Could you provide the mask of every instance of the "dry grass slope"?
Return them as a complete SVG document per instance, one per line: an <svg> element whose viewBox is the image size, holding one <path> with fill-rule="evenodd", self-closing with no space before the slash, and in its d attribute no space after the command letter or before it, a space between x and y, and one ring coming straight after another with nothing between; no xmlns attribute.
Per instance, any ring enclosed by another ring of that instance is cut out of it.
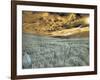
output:
<svg viewBox="0 0 100 80"><path fill-rule="evenodd" d="M24 12L23 13L23 32L28 33L40 35L53 36L73 36L77 35L76 36L80 35L82 38L82 36L84 37L88 37L89 29L89 24L88 20L89 16L85 15L84 16L80 15L82 16L77 16L77 14L72 13L66 14L65 13L62 17L61 14L52 13L46 12L32 12L34 13L26 11ZM81 28L78 28L79 27Z"/></svg>

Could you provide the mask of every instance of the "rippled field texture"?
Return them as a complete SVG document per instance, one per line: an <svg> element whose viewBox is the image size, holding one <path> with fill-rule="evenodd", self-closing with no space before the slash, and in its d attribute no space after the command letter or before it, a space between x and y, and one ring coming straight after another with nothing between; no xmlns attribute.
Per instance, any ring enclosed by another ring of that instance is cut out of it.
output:
<svg viewBox="0 0 100 80"><path fill-rule="evenodd" d="M42 68L57 67L61 67L78 66L85 66L89 65L89 48L88 44L89 46L88 38L76 39L61 39L48 37L44 37L36 36L28 34L23 34L23 68Z"/></svg>
<svg viewBox="0 0 100 80"><path fill-rule="evenodd" d="M40 12L32 12L24 11L23 14L23 26L22 43L22 67L23 69L48 68L63 67L67 67L84 66L89 66L89 24L87 20L88 20L89 16L88 14L84 14L68 13L58 13Z"/></svg>

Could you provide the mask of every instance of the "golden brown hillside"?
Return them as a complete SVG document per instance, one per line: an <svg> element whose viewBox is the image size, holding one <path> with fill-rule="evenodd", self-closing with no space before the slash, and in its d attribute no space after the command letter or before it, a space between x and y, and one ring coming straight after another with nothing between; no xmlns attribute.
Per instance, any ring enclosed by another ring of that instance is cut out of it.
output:
<svg viewBox="0 0 100 80"><path fill-rule="evenodd" d="M84 37L88 37L89 35L88 36L89 32L89 26L88 28L89 24L88 19L89 19L89 15L85 14L81 14L69 13L59 13L43 12L35 12L23 11L23 32L28 33L30 33L39 35L43 35L54 36L52 37L57 36L75 36Z"/></svg>

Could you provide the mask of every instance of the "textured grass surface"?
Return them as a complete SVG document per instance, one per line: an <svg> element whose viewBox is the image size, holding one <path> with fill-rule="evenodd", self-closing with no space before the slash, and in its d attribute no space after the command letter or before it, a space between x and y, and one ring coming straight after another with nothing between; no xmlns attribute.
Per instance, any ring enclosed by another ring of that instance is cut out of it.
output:
<svg viewBox="0 0 100 80"><path fill-rule="evenodd" d="M22 66L24 69L33 68L43 68L58 67L62 67L79 66L85 66L89 65L89 42L88 38L82 38L67 39L55 38L49 37L37 36L29 34L27 34L23 33L23 37L22 56L23 54L22 61Z"/></svg>

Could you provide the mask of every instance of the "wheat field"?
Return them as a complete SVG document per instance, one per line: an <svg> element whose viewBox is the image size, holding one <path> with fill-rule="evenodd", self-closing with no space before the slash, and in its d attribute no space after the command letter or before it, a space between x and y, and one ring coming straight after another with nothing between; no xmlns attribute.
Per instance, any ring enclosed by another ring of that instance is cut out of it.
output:
<svg viewBox="0 0 100 80"><path fill-rule="evenodd" d="M45 68L60 67L64 67L81 66L88 66L89 64L89 39L87 38L69 38L71 39L65 38L56 38L44 36L40 36L24 33L23 34L22 46L23 44L22 49L22 68L24 69Z"/></svg>

